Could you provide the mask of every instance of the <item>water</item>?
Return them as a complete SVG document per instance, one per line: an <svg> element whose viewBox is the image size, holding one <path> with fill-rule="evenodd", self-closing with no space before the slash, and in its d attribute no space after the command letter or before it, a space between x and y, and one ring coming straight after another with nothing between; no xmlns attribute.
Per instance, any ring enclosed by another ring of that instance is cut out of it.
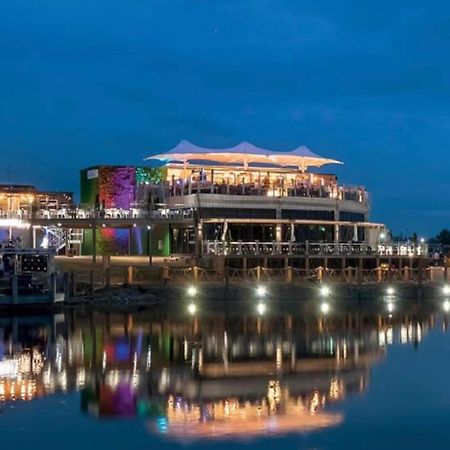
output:
<svg viewBox="0 0 450 450"><path fill-rule="evenodd" d="M278 315L268 312L263 315L244 310L237 313L171 314L151 312L128 313L80 312L74 311L54 316L0 317L0 426L3 448L126 449L199 447L204 448L357 449L446 447L450 439L448 421L450 410L450 342L445 315L439 305L410 305L388 312L384 304L377 303L369 309L353 305L323 316L313 310L296 308Z"/></svg>

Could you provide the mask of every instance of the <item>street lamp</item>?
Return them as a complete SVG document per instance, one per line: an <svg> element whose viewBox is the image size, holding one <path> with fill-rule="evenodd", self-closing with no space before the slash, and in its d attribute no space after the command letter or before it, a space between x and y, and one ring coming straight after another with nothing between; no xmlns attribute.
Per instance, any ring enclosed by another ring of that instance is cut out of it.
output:
<svg viewBox="0 0 450 450"><path fill-rule="evenodd" d="M152 266L152 236L151 232L152 228L149 224L147 227L147 250L149 261L149 266Z"/></svg>

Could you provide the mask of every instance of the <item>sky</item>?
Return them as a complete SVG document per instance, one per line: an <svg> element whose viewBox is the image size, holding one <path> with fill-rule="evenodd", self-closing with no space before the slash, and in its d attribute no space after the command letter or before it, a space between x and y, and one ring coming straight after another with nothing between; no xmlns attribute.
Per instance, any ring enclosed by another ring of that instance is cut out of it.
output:
<svg viewBox="0 0 450 450"><path fill-rule="evenodd" d="M341 1L261 0L0 0L0 182L31 183L42 189L79 191L79 169L96 164L141 164L145 156L170 149L183 139L209 147L232 146L244 140L269 149L289 150L303 144L318 154L344 161L345 166L326 168L337 173L342 184L364 185L372 195L372 220L384 222L395 231L431 236L444 227L450 227L449 173L450 155L450 4L444 1L428 2L413 0Z"/></svg>

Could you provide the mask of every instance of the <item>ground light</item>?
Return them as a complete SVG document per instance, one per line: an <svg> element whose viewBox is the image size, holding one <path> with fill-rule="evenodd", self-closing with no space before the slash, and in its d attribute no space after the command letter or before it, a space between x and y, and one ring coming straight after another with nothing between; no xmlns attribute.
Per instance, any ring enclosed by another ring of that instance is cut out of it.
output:
<svg viewBox="0 0 450 450"><path fill-rule="evenodd" d="M448 285L444 285L442 289L443 294L446 295L450 295L450 286Z"/></svg>
<svg viewBox="0 0 450 450"><path fill-rule="evenodd" d="M389 313L392 313L394 310L394 304L392 302L388 302L387 305L387 309Z"/></svg>
<svg viewBox="0 0 450 450"><path fill-rule="evenodd" d="M266 310L266 306L263 302L259 302L257 305L257 310L259 315L263 315L264 314Z"/></svg>
<svg viewBox="0 0 450 450"><path fill-rule="evenodd" d="M191 297L195 296L197 293L197 288L194 286L189 286L187 290L187 294Z"/></svg>
<svg viewBox="0 0 450 450"><path fill-rule="evenodd" d="M320 304L320 309L323 314L328 314L330 310L330 306L328 302L324 302Z"/></svg>
<svg viewBox="0 0 450 450"><path fill-rule="evenodd" d="M331 292L331 289L327 286L321 286L320 290L320 294L324 297L326 297L330 296Z"/></svg>
<svg viewBox="0 0 450 450"><path fill-rule="evenodd" d="M191 316L192 316L196 313L197 309L197 308L195 303L190 303L188 306L188 311Z"/></svg>
<svg viewBox="0 0 450 450"><path fill-rule="evenodd" d="M445 300L442 305L443 309L445 312L449 312L450 310L450 302L449 300Z"/></svg>
<svg viewBox="0 0 450 450"><path fill-rule="evenodd" d="M256 289L256 293L258 296L259 297L263 297L267 294L267 290L266 287L262 286L258 286Z"/></svg>
<svg viewBox="0 0 450 450"><path fill-rule="evenodd" d="M391 296L395 294L395 289L391 286L389 287L388 287L386 291L387 295Z"/></svg>

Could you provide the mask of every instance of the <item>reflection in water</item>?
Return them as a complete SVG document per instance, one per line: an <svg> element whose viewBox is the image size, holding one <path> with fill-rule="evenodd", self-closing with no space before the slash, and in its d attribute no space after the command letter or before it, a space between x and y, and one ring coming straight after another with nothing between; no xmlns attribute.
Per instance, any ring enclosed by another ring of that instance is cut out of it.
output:
<svg viewBox="0 0 450 450"><path fill-rule="evenodd" d="M341 424L344 418L336 404L352 393L361 393L368 385L370 368L385 355L386 347L394 343L418 345L433 323L433 315L422 316L407 314L390 319L359 313L348 313L326 319L299 314L280 317L224 316L169 318L165 315L143 312L135 314L88 312L70 312L64 316L0 318L0 401L5 402L33 399L58 392L81 391L81 410L88 415L103 417L124 417L137 416L145 419L150 430L180 440L204 438L241 437L309 431Z"/></svg>

